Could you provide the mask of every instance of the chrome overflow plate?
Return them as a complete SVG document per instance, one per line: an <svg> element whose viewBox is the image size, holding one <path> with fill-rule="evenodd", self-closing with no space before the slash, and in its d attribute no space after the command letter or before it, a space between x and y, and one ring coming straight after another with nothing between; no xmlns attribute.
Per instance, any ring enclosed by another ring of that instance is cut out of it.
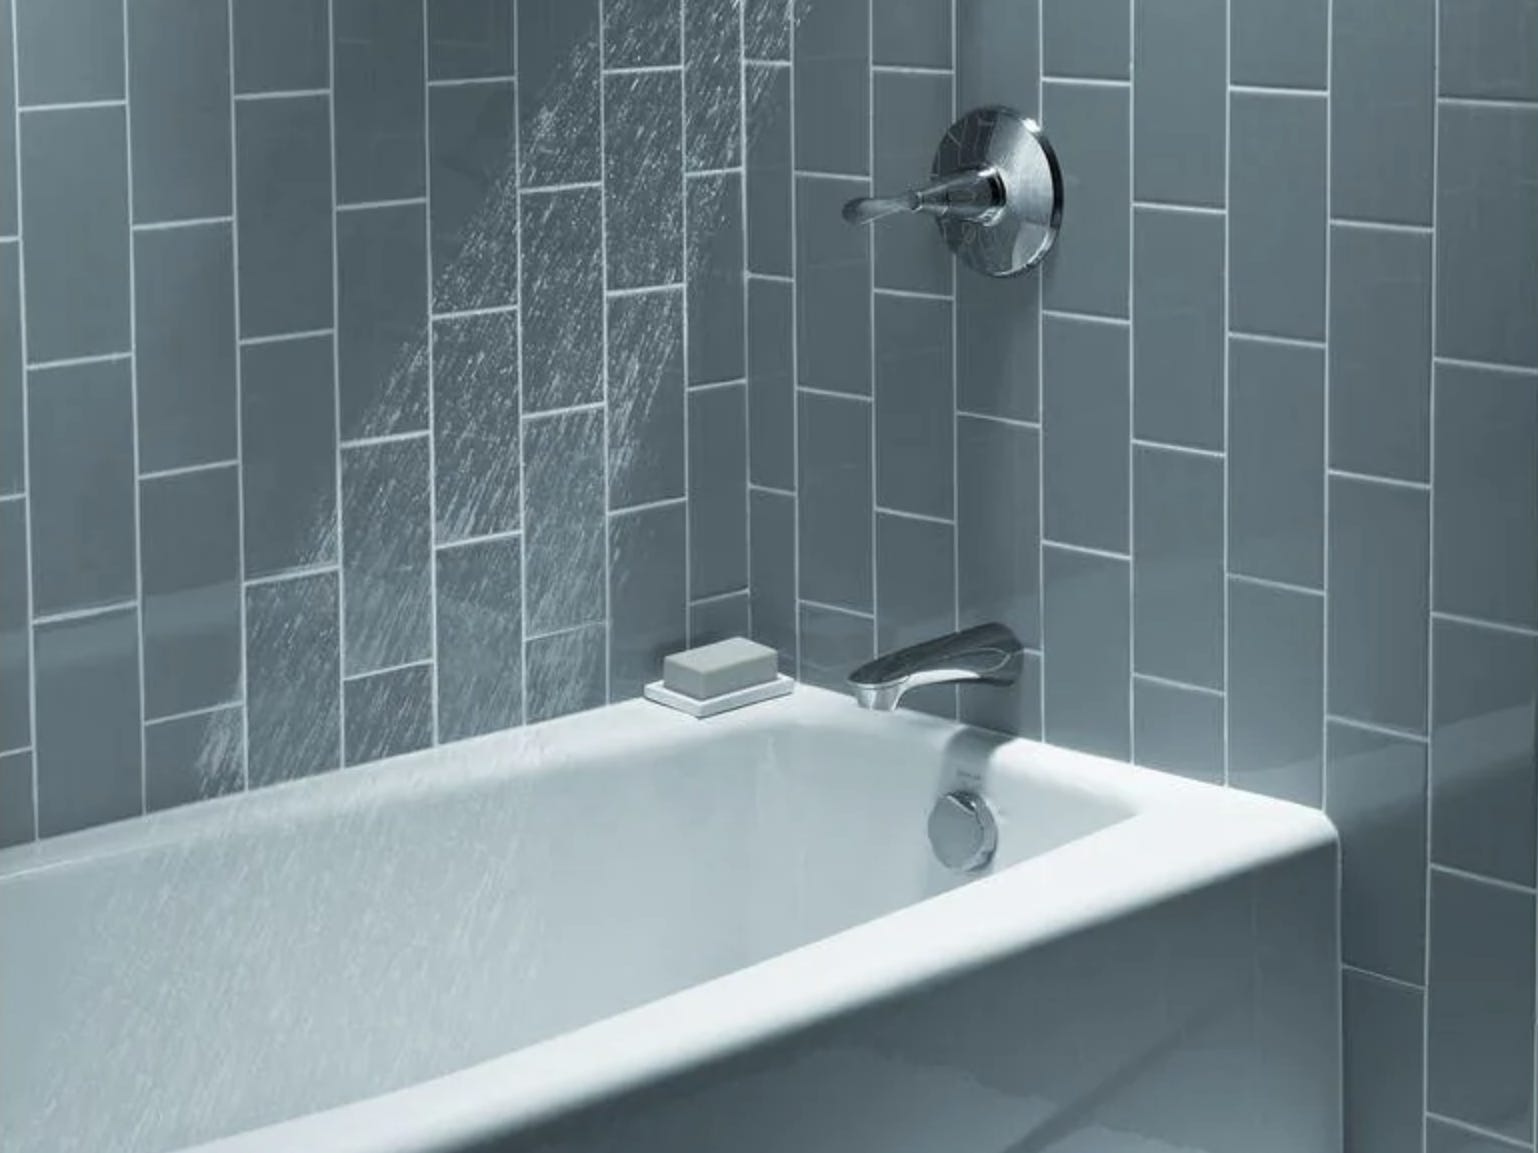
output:
<svg viewBox="0 0 1538 1153"><path fill-rule="evenodd" d="M992 862L998 843L997 823L988 801L970 790L956 790L937 799L928 819L928 833L931 845L937 859L947 869L958 872L975 872L984 869Z"/></svg>

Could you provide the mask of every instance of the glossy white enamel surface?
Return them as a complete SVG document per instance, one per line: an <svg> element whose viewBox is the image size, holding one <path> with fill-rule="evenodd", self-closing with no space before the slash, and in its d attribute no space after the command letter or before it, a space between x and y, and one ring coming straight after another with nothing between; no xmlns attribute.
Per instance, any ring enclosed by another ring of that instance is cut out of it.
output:
<svg viewBox="0 0 1538 1153"><path fill-rule="evenodd" d="M802 688L792 696L700 723L644 701L0 854L0 1149L166 1151L210 1141L219 1152L420 1153L474 1148L892 1150L1333 1150L1337 1076L1333 832L1318 813L910 715L866 715L843 698ZM989 873L964 883L932 863L924 825L934 798L959 784L986 794L1000 818L999 856ZM1228 1144L1275 1110L1277 1137Z"/></svg>

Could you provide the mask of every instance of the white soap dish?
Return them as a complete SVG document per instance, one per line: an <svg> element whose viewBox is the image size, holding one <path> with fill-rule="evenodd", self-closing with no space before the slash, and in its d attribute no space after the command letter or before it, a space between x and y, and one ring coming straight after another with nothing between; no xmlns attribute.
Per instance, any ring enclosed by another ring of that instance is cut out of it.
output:
<svg viewBox="0 0 1538 1153"><path fill-rule="evenodd" d="M696 698L669 688L661 680L646 684L643 695L649 700L684 713L697 719L703 719L736 709L790 694L795 686L794 678L778 673L776 679L707 698Z"/></svg>

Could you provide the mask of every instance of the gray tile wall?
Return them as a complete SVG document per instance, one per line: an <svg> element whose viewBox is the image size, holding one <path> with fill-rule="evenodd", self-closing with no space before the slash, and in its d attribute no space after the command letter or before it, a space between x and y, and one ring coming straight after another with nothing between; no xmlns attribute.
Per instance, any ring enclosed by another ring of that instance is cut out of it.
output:
<svg viewBox="0 0 1538 1153"><path fill-rule="evenodd" d="M666 653L696 638L746 631L749 583L744 165L762 160L743 140L742 40L747 12L730 0L0 0L0 846L464 738L635 695ZM756 241L789 250L789 217ZM779 352L789 419L789 335Z"/></svg>
<svg viewBox="0 0 1538 1153"><path fill-rule="evenodd" d="M808 681L834 686L871 652L986 619L1009 621L1032 651L1021 687L927 697L919 708L1325 808L1342 830L1348 1150L1534 1149L1534 913L1538 842L1538 0L762 0L748 5L746 50L750 549L753 630ZM1068 207L1059 245L1040 274L994 282L955 268L927 221L895 220L861 234L836 219L844 198L921 181L942 126L961 109L1006 102L1042 120L1065 168Z"/></svg>

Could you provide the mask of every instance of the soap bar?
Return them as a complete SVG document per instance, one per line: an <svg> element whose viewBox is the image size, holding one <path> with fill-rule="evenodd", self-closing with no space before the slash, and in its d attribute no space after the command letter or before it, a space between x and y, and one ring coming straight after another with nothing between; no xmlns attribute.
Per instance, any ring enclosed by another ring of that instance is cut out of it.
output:
<svg viewBox="0 0 1538 1153"><path fill-rule="evenodd" d="M663 682L666 688L693 698L703 700L775 680L778 670L777 652L740 636L666 656L663 665Z"/></svg>

